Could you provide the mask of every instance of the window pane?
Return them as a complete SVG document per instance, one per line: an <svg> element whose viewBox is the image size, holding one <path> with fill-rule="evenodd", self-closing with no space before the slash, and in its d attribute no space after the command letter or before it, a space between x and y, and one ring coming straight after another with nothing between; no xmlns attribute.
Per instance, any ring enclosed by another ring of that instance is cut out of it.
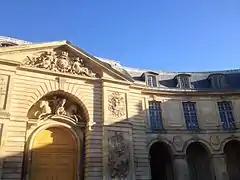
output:
<svg viewBox="0 0 240 180"><path fill-rule="evenodd" d="M198 123L196 111L196 103L194 102L184 102L182 103L183 107L184 115L186 123L187 129L197 129L198 127Z"/></svg>
<svg viewBox="0 0 240 180"><path fill-rule="evenodd" d="M149 101L149 114L150 126L152 130L159 130L163 128L162 121L161 102L155 101Z"/></svg>
<svg viewBox="0 0 240 180"><path fill-rule="evenodd" d="M189 77L187 76L182 76L179 78L180 82L180 87L183 88L187 88L185 89L190 88L190 84Z"/></svg>
<svg viewBox="0 0 240 180"><path fill-rule="evenodd" d="M147 80L149 88L150 87L157 87L157 85L156 76L150 75L148 75L148 80Z"/></svg>
<svg viewBox="0 0 240 180"><path fill-rule="evenodd" d="M222 102L218 102L218 107L220 118L221 124L224 129L234 129L236 128L235 121L233 115L232 109L232 105L230 101L224 101Z"/></svg>

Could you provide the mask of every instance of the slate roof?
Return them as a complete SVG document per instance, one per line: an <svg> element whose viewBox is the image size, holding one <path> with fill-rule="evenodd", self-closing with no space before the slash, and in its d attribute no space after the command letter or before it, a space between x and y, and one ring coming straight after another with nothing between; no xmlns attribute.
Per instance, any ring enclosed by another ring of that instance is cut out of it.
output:
<svg viewBox="0 0 240 180"><path fill-rule="evenodd" d="M140 81L144 82L144 79L142 77L143 74L149 72L153 72L158 74L159 85L160 84L159 88L168 89L177 89L176 86L176 81L175 77L180 74L186 74L190 75L189 79L191 83L192 87L192 89L199 90L209 90L210 86L208 78L210 75L217 74L224 74L226 78L227 82L227 88L225 89L220 89L222 90L226 90L230 91L235 90L240 90L240 69L226 70L220 71L198 72L170 72L158 71L154 71L147 69L142 69L127 67L122 66L118 61L108 59L99 57L95 57L97 58L110 66L121 73L130 78L132 78L136 81ZM30 44L31 42L16 39L3 36L0 36L0 43L2 42L6 42L8 41L13 43L13 42L19 45L22 44Z"/></svg>
<svg viewBox="0 0 240 180"><path fill-rule="evenodd" d="M211 75L218 74L224 74L226 78L227 82L227 85L225 89L218 89L220 91L222 90L229 91L240 89L240 69L227 70L219 71L199 72L169 72L157 71L145 70L130 68L127 67L125 68L134 79L137 80L144 81L141 79L141 75L146 72L154 72L158 74L159 81L160 87L158 88L176 88L176 81L175 77L180 74L186 74L190 75L189 79L192 86L192 89L205 90L209 90L210 86L210 82L207 78ZM217 89L214 89L216 91Z"/></svg>

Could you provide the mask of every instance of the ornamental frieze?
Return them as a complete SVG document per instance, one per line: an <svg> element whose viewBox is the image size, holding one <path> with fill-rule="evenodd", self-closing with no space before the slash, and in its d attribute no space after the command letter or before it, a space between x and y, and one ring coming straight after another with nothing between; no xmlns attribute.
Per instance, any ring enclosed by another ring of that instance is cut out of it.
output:
<svg viewBox="0 0 240 180"><path fill-rule="evenodd" d="M126 141L126 140L121 132L115 132L115 134L114 135L110 137L109 141L108 162L109 174L112 179L125 179L127 178L129 174L130 160L130 151L128 141Z"/></svg>
<svg viewBox="0 0 240 180"><path fill-rule="evenodd" d="M61 51L57 52L53 51L45 51L34 54L33 56L27 56L23 65L35 68L39 68L49 70L56 72L67 73L91 77L96 77L96 73L93 72L90 68L85 66L84 61L83 59L77 56L70 56L68 52L66 51Z"/></svg>
<svg viewBox="0 0 240 180"><path fill-rule="evenodd" d="M109 94L108 99L108 108L110 117L116 118L120 118L126 115L126 110L125 97L123 93L115 92L113 92Z"/></svg>

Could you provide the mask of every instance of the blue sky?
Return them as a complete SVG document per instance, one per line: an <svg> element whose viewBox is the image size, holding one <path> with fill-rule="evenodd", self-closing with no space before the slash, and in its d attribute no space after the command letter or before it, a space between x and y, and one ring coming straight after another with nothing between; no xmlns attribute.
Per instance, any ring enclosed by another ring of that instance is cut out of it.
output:
<svg viewBox="0 0 240 180"><path fill-rule="evenodd" d="M1 2L1 18L0 35L9 36L35 42L42 42L58 40L68 40L93 55L117 60L126 66L167 71L201 71L225 69L240 68L240 0L126 0L29 0L9 0Z"/></svg>

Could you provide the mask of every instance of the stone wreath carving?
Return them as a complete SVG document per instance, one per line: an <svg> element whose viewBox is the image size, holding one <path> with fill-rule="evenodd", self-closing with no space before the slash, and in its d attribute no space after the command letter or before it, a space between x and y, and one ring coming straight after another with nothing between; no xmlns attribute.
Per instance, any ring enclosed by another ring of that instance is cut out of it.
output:
<svg viewBox="0 0 240 180"><path fill-rule="evenodd" d="M123 116L126 114L125 110L126 112L125 105L125 101L124 96L123 98L119 92L114 92L110 94L108 98L108 108L111 116L115 118L118 118Z"/></svg>
<svg viewBox="0 0 240 180"><path fill-rule="evenodd" d="M39 53L38 53L31 57L27 56L25 60L24 65L36 68L40 68L57 72L68 73L74 74L91 77L96 77L96 73L95 73L89 68L84 65L84 60L79 57L77 57L69 56L68 52L66 51L54 52L56 51L44 51Z"/></svg>
<svg viewBox="0 0 240 180"><path fill-rule="evenodd" d="M41 100L39 104L39 108L34 114L38 119L43 120L48 118L51 116L55 115L62 116L66 116L71 118L76 122L81 122L79 121L83 119L82 118L79 114L79 110L76 104L68 103L71 105L67 106L66 105L67 100L65 98L57 97L53 97L53 99L49 100Z"/></svg>
<svg viewBox="0 0 240 180"><path fill-rule="evenodd" d="M126 179L129 173L129 171L130 157L129 154L130 154L129 149L129 145L123 136L120 132L116 132L115 135L110 138L109 145L108 164L110 175L111 178Z"/></svg>
<svg viewBox="0 0 240 180"><path fill-rule="evenodd" d="M213 136L210 136L210 142L212 146L216 146L220 145L220 140L219 136L215 135L211 135Z"/></svg>

